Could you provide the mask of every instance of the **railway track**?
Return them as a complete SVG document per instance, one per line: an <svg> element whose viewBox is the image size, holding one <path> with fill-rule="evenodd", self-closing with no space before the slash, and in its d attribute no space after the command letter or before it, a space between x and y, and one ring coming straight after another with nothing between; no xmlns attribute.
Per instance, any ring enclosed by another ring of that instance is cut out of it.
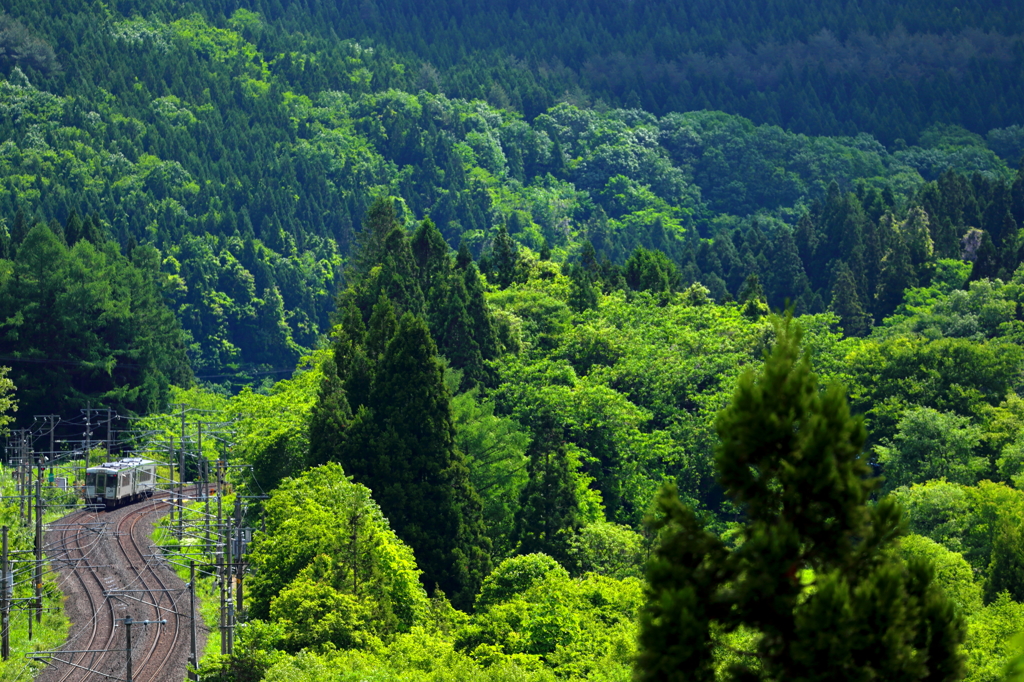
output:
<svg viewBox="0 0 1024 682"><path fill-rule="evenodd" d="M124 619L129 616L134 621L165 621L132 627L133 682L179 682L184 678L188 656L189 598L186 586L163 561L148 551L153 522L168 511L167 496L158 496L111 512L83 510L67 515L46 536L46 551L54 567L59 567L61 588L66 596L66 610L73 623L68 640L37 678L42 682L82 682L96 680L125 680L127 658ZM200 651L206 631L199 623Z"/></svg>

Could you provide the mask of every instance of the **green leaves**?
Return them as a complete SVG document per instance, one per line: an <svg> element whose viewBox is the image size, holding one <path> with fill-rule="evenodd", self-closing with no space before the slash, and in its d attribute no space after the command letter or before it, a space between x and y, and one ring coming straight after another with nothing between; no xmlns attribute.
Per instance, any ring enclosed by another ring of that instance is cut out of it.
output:
<svg viewBox="0 0 1024 682"><path fill-rule="evenodd" d="M959 648L965 629L957 610L934 582L931 565L915 558L905 564L888 553L901 532L899 508L889 499L868 507L868 495L878 486L860 452L867 436L860 419L851 417L841 387L820 391L807 354L800 347L801 331L789 317L776 322L776 342L761 371L748 370L740 379L730 406L720 412L716 425L721 442L716 460L720 484L743 513L742 538L734 550L703 528L692 511L684 507L670 487L659 498L660 519L653 526L663 537L648 570L648 602L643 613L637 676L640 680L716 679L712 644L718 632L753 631L756 643L727 670L725 679L834 679L839 669L844 677L956 680L963 674Z"/></svg>
<svg viewBox="0 0 1024 682"><path fill-rule="evenodd" d="M251 612L255 618L283 621L290 648L296 649L325 641L351 646L363 641L367 634L385 638L413 627L424 615L427 603L412 551L396 537L366 488L349 480L337 464L328 464L281 483L265 506L267 529L254 539L250 559L257 573L250 582Z"/></svg>

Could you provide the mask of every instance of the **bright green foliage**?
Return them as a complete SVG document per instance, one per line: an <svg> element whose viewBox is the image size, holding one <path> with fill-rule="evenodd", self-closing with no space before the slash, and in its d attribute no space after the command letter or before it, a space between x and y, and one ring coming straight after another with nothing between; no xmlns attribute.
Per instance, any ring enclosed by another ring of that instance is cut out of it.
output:
<svg viewBox="0 0 1024 682"><path fill-rule="evenodd" d="M10 413L17 410L17 401L15 397L15 387L14 382L7 376L11 368L5 367L0 367L0 436L7 435L7 425L13 421L13 417Z"/></svg>
<svg viewBox="0 0 1024 682"><path fill-rule="evenodd" d="M926 560L934 570L934 580L941 587L947 598L957 606L965 617L970 617L982 608L982 586L977 583L971 566L959 553L950 551L940 544L923 536L910 534L904 536L899 540L897 552L903 560L909 562L916 559Z"/></svg>
<svg viewBox="0 0 1024 682"><path fill-rule="evenodd" d="M900 534L900 511L888 498L869 508L867 501L876 484L860 454L866 435L861 421L850 416L842 390L835 386L820 392L808 358L800 349L800 330L788 319L778 323L775 346L761 371L743 374L730 405L719 414L717 428L721 443L716 463L722 488L745 511L742 539L734 550L700 526L693 512L681 504L670 487L660 499L662 543L648 569L648 604L643 612L637 680L714 679L713 643L717 635L748 627L757 636L752 650L726 672L729 679L833 679L838 668L847 676L957 681L964 673L958 648L964 636L964 622L934 580L932 567L922 559L903 563L888 552Z"/></svg>
<svg viewBox="0 0 1024 682"><path fill-rule="evenodd" d="M449 395L444 383L435 347L424 321L406 312L376 365L367 405L359 409L347 431L342 464L355 480L368 486L398 535L414 549L428 589L440 588L459 606L468 605L487 569L489 547L483 526L480 500L472 486L462 453L456 449Z"/></svg>
<svg viewBox="0 0 1024 682"><path fill-rule="evenodd" d="M907 410L897 426L897 433L890 444L876 446L875 450L885 478L884 489L890 491L898 487L940 478L956 483L973 485L990 469L986 458L976 456L981 436L980 429L972 424L968 418L920 407Z"/></svg>
<svg viewBox="0 0 1024 682"><path fill-rule="evenodd" d="M369 680L384 682L553 682L558 679L550 670L509 657L492 665L484 665L463 652L457 651L452 643L443 637L425 628L415 628L412 633L399 635L390 645L372 651L360 650L315 653L306 651L293 658L286 658L268 670L264 679L268 682L362 682ZM605 677L602 681L615 679Z"/></svg>
<svg viewBox="0 0 1024 682"><path fill-rule="evenodd" d="M1024 605L1013 601L1009 596L1004 594L999 596L996 601L977 612L970 619L968 625L968 635L964 647L964 652L968 674L965 678L965 682L1004 682L1008 659L1020 651L1014 645L1017 635L1024 631Z"/></svg>
<svg viewBox="0 0 1024 682"><path fill-rule="evenodd" d="M1024 516L1024 493L1002 484L984 481L973 487L937 480L894 491L892 495L903 507L911 532L926 536L963 555L975 572L986 579L999 545L1005 541L1002 531L1006 522L1014 524Z"/></svg>
<svg viewBox="0 0 1024 682"><path fill-rule="evenodd" d="M973 416L1002 401L1017 381L1017 369L1024 359L1024 353L1019 346L997 340L987 342L956 338L929 340L916 336L898 336L882 340L869 340L854 347L846 361L851 379L851 404L866 413L875 441L892 438L905 410L914 405L965 416Z"/></svg>
<svg viewBox="0 0 1024 682"><path fill-rule="evenodd" d="M309 451L309 419L317 399L317 390L325 378L318 365L325 359L322 353L313 357L310 368L296 372L293 378L276 383L266 395L246 388L226 406L225 419L238 418L240 433L235 451L245 463L252 465L255 482L254 492L268 493L284 479L300 472L307 459Z"/></svg>
<svg viewBox="0 0 1024 682"><path fill-rule="evenodd" d="M546 578L551 573L567 577L567 572L560 564L548 555L538 553L536 554L525 554L509 558L498 565L483 582L475 603L476 609L485 610L494 605L512 600Z"/></svg>
<svg viewBox="0 0 1024 682"><path fill-rule="evenodd" d="M569 539L569 566L574 574L595 573L617 579L630 577L641 578L648 554L645 539L638 533L626 526L600 521L586 524Z"/></svg>
<svg viewBox="0 0 1024 682"><path fill-rule="evenodd" d="M481 660L496 663L506 659L541 662L552 668L562 678L629 680L629 664L635 652L636 614L642 600L641 584L637 579L616 580L592 574L574 580L554 561L542 555L528 555L507 560L485 581L473 619L456 635L456 646Z"/></svg>
<svg viewBox="0 0 1024 682"><path fill-rule="evenodd" d="M526 451L531 437L513 420L495 415L493 402L480 399L479 389L475 388L452 398L452 416L456 431L455 442L458 449L464 454L472 483L483 504L483 516L492 545L493 554L499 557L508 555L514 549L513 540L514 515L519 503L520 493L528 480Z"/></svg>
<svg viewBox="0 0 1024 682"><path fill-rule="evenodd" d="M152 249L136 249L134 264L120 254L113 242L94 243L82 238L71 249L44 224L36 224L19 245L12 264L0 264L0 355L16 359L9 376L19 388L19 400L22 414L70 413L88 401L139 413L159 409L167 402L169 383L187 385L192 379L180 325L162 300L159 290L159 254Z"/></svg>
<svg viewBox="0 0 1024 682"><path fill-rule="evenodd" d="M412 551L398 539L365 487L352 482L336 463L310 469L301 476L283 481L265 504L266 531L255 537L249 558L255 570L248 584L251 617L278 622L285 633L282 647L293 650L330 641L339 646L365 645L367 637L388 638L399 632L407 631L426 614L427 600Z"/></svg>

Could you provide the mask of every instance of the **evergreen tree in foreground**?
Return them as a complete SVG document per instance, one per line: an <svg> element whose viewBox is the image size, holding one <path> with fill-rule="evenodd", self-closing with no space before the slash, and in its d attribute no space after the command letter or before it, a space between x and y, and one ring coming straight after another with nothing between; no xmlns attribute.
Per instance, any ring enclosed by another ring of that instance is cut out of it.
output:
<svg viewBox="0 0 1024 682"><path fill-rule="evenodd" d="M908 680L953 681L963 677L963 662L958 649L966 630L961 617L933 580L932 567L924 560L900 561L892 550L902 531L899 506L888 498L868 507L868 497L878 484L861 455L866 433L860 418L851 417L842 388L835 386L821 392L807 355L800 352L800 331L788 317L778 325L778 340L762 371L743 374L729 407L718 414L717 427L721 442L716 462L720 485L744 512L745 524L736 549L702 528L694 513L680 502L673 488L666 489L659 498L661 545L648 566L648 602L642 614L637 680L715 680L716 650L731 633L754 634L754 643L725 649L737 659L723 675L729 680Z"/></svg>
<svg viewBox="0 0 1024 682"><path fill-rule="evenodd" d="M406 313L376 366L367 405L360 408L346 433L342 466L356 481L367 485L396 533L413 548L427 591L439 587L460 608L469 608L488 567L489 546L482 520L481 502L472 487L462 453L457 450L449 398L435 346L423 319Z"/></svg>

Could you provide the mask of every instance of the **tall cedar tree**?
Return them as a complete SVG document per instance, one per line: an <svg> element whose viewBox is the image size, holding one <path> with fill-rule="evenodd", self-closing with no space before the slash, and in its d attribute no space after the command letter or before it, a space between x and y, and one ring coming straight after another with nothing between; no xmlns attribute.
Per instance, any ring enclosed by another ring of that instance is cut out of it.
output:
<svg viewBox="0 0 1024 682"><path fill-rule="evenodd" d="M463 370L463 387L468 389L486 382L488 374L479 345L475 336L471 318L468 311L468 295L462 277L452 277L444 286L435 287L434 291L438 293L440 300L431 319L431 327L440 351L449 361L452 367Z"/></svg>
<svg viewBox="0 0 1024 682"><path fill-rule="evenodd" d="M578 312L597 308L599 299L597 287L594 283L594 276L582 264L573 264L569 271L570 285L568 303L571 309Z"/></svg>
<svg viewBox="0 0 1024 682"><path fill-rule="evenodd" d="M317 466L332 462L340 461L343 455L345 431L352 417L351 410L333 358L329 358L323 365L323 377L318 395L318 399L311 412L309 428L309 449L308 466Z"/></svg>
<svg viewBox="0 0 1024 682"><path fill-rule="evenodd" d="M492 360L497 358L500 351L497 331L485 298L484 286L477 267L474 263L469 263L463 272L463 279L467 295L467 312L471 319L474 336L484 360Z"/></svg>
<svg viewBox="0 0 1024 682"><path fill-rule="evenodd" d="M357 237L357 246L351 276L357 281L367 274L375 266L383 261L386 251L385 242L390 234L396 227L400 227L394 206L394 201L391 197L379 196L368 207L361 231Z"/></svg>
<svg viewBox="0 0 1024 682"><path fill-rule="evenodd" d="M450 402L435 346L423 319L406 313L376 366L367 406L359 409L347 433L342 465L355 480L367 485L397 534L413 548L428 591L438 587L460 608L469 608L488 567L489 544L482 520L481 503L472 487L462 453L456 449Z"/></svg>
<svg viewBox="0 0 1024 682"><path fill-rule="evenodd" d="M569 565L569 542L579 526L579 506L569 461L564 445L556 439L554 430L548 426L535 438L529 450L528 481L520 496L520 508L516 516L516 540L519 554L542 553L549 555L565 567Z"/></svg>
<svg viewBox="0 0 1024 682"><path fill-rule="evenodd" d="M832 294L830 308L840 319L840 325L847 336L865 336L871 329L871 318L865 311L862 303L858 294L856 283L849 267L844 261L838 261L835 270L835 281L832 288Z"/></svg>
<svg viewBox="0 0 1024 682"><path fill-rule="evenodd" d="M924 560L901 561L892 550L902 531L899 505L886 498L869 507L869 497L878 485L862 455L866 434L861 418L851 417L842 387L820 391L807 354L800 351L800 330L789 318L777 323L777 341L761 372L747 371L741 378L730 405L718 414L717 429L721 442L716 460L719 481L727 495L744 511L745 523L736 549L702 528L694 512L681 503L672 487L659 496L661 544L648 566L648 602L643 610L636 679L642 682L672 680L715 681L715 651L719 637L742 629L756 638L753 644L731 650L741 658L723 676L731 680L922 680L952 682L963 677L963 661L958 649L966 630L960 614L933 580L933 568Z"/></svg>

